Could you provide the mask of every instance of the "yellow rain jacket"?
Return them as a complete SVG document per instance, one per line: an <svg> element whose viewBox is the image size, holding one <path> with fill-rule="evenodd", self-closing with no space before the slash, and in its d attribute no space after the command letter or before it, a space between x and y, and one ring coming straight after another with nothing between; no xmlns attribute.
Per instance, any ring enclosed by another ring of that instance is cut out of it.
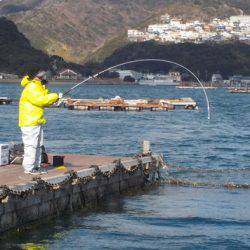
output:
<svg viewBox="0 0 250 250"><path fill-rule="evenodd" d="M55 102L58 98L58 94L57 93L53 93L49 94L47 89L46 89L44 85L42 85L41 81L33 79L34 80L29 80L29 76L26 76L22 79L21 84L24 88L24 89L21 96L19 104L19 125L20 127L25 126L33 126L43 124L46 122L45 118L43 117L44 107L50 105Z"/></svg>

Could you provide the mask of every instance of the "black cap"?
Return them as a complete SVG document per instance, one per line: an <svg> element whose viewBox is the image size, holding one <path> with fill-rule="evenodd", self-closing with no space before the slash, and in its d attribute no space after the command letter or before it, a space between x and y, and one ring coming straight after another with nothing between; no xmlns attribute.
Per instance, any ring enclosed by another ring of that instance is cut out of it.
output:
<svg viewBox="0 0 250 250"><path fill-rule="evenodd" d="M27 70L27 74L31 80L32 79L38 74L38 72L42 69L38 66L32 66L31 68Z"/></svg>

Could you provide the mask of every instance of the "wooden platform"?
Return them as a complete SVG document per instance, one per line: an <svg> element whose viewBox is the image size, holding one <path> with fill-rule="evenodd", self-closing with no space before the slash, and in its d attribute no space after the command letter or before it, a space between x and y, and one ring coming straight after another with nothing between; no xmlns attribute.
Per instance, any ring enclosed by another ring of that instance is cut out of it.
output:
<svg viewBox="0 0 250 250"><path fill-rule="evenodd" d="M136 99L123 99L119 97L116 97L111 99L66 99L64 102L64 106L71 110L83 110L87 111L92 110L103 111L101 110L112 111L146 111L144 110L151 111L165 111L177 109L189 109L194 110L197 106L196 102L190 97L185 98L167 99L150 98Z"/></svg>
<svg viewBox="0 0 250 250"><path fill-rule="evenodd" d="M126 161L132 159L128 157L123 157L101 156L86 155L68 154L63 154L65 157L65 164L66 170L60 170L54 169L48 170L48 173L41 175L44 178L57 176L62 175L71 170L77 171L88 168L92 165L99 165L97 166L107 165L112 163L116 160L120 159ZM24 174L24 170L21 165L9 165L5 166L0 166L0 186L4 185L11 186L26 183L32 181L35 175ZM53 155L49 155L50 161L51 161Z"/></svg>

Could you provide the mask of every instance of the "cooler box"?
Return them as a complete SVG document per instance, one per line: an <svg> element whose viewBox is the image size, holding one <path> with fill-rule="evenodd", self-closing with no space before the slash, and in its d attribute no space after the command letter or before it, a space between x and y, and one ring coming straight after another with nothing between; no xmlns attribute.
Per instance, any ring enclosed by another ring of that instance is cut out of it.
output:
<svg viewBox="0 0 250 250"><path fill-rule="evenodd" d="M9 144L0 144L0 166L7 165L9 164L9 155L10 149Z"/></svg>

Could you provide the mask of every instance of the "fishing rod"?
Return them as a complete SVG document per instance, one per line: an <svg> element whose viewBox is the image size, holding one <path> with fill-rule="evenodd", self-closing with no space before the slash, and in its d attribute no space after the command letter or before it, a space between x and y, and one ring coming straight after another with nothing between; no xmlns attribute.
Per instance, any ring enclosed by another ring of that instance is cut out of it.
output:
<svg viewBox="0 0 250 250"><path fill-rule="evenodd" d="M207 107L207 112L208 120L210 120L211 116L210 107L210 103L205 89L204 86L197 76L189 69L186 67L180 64L169 60L159 59L139 59L137 60L133 60L118 64L114 66L112 66L101 71L92 76L90 76L86 79L78 83L63 93L63 96L67 95L69 93L81 85L82 85L89 81L90 80L95 78L109 71L118 67L119 67L135 63L144 62L160 62L173 64L180 67L188 72L195 78L202 88L203 92L205 96Z"/></svg>

